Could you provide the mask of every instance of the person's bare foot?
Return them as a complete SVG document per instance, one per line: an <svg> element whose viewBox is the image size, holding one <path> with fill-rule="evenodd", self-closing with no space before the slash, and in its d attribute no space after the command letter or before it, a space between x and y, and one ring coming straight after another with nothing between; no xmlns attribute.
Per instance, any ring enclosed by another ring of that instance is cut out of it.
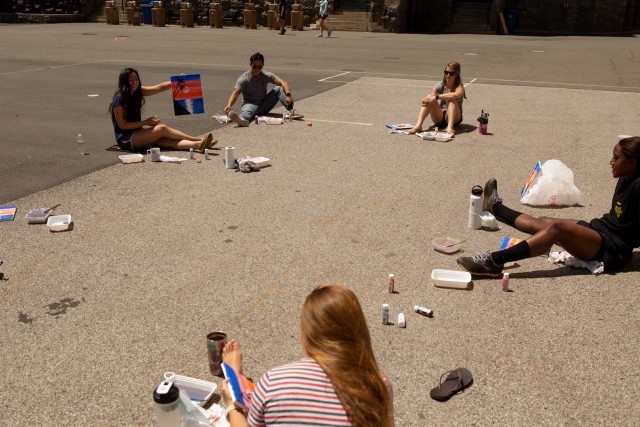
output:
<svg viewBox="0 0 640 427"><path fill-rule="evenodd" d="M414 127L408 131L408 134L412 135L418 133L419 133L423 131L421 127Z"/></svg>
<svg viewBox="0 0 640 427"><path fill-rule="evenodd" d="M452 129L446 129L446 133L452 137L450 138L454 138L455 136L455 131Z"/></svg>
<svg viewBox="0 0 640 427"><path fill-rule="evenodd" d="M242 354L238 340L233 339L224 346L222 356L223 362L227 364L233 368L237 373L242 373Z"/></svg>

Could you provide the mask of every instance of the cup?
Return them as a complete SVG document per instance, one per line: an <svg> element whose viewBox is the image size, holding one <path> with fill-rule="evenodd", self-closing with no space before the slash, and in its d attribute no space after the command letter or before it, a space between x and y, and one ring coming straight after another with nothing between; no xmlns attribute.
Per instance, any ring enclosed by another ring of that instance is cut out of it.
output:
<svg viewBox="0 0 640 427"><path fill-rule="evenodd" d="M225 147L225 158L226 168L229 169L234 169L236 168L235 155L235 147Z"/></svg>
<svg viewBox="0 0 640 427"><path fill-rule="evenodd" d="M483 135L485 135L487 134L487 130L488 124L479 123L479 133Z"/></svg>
<svg viewBox="0 0 640 427"><path fill-rule="evenodd" d="M149 155L150 161L155 162L156 162L160 161L160 148L158 147L154 147L146 151Z"/></svg>
<svg viewBox="0 0 640 427"><path fill-rule="evenodd" d="M217 376L222 375L221 362L222 364L222 352L227 342L227 335L222 332L213 332L208 334L206 339L207 343L207 351L210 371L212 375Z"/></svg>

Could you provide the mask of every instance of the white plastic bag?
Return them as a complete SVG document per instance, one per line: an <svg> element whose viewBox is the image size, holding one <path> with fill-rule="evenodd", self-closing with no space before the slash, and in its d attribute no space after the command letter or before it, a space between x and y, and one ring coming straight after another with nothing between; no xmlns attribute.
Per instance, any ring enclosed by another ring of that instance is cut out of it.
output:
<svg viewBox="0 0 640 427"><path fill-rule="evenodd" d="M574 184L574 173L564 164L558 160L552 159L545 162L541 167L540 171L527 192L521 199L521 203L536 206L572 206L581 203L581 192Z"/></svg>

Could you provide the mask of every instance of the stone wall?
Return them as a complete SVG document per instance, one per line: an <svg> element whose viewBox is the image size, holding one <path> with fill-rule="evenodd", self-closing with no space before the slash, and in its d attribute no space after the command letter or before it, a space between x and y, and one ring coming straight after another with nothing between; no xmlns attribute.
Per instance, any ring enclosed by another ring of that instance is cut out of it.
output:
<svg viewBox="0 0 640 427"><path fill-rule="evenodd" d="M614 33L640 31L640 0L494 0L491 5L492 11L511 9L516 10L516 22L515 33L540 32L575 34ZM424 33L442 33L447 31L456 6L456 0L373 0L370 21L382 23L385 27L397 32ZM492 13L490 18L493 28L497 27L496 14Z"/></svg>
<svg viewBox="0 0 640 427"><path fill-rule="evenodd" d="M538 31L565 33L613 33L640 29L639 15L640 9L640 0L506 0L506 9L512 8L516 10L517 19L515 32Z"/></svg>

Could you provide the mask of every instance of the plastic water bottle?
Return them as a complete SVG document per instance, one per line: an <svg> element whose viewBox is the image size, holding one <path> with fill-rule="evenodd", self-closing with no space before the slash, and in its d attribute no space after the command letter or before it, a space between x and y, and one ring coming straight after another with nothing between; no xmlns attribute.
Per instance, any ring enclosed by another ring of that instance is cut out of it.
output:
<svg viewBox="0 0 640 427"><path fill-rule="evenodd" d="M179 407L179 389L170 381L163 381L153 393L153 398L155 406L157 421L159 427L180 427L181 423L181 419Z"/></svg>
<svg viewBox="0 0 640 427"><path fill-rule="evenodd" d="M82 134L78 134L76 142L76 145L78 150L81 155L85 155L87 154L85 148L84 142L83 139Z"/></svg>

